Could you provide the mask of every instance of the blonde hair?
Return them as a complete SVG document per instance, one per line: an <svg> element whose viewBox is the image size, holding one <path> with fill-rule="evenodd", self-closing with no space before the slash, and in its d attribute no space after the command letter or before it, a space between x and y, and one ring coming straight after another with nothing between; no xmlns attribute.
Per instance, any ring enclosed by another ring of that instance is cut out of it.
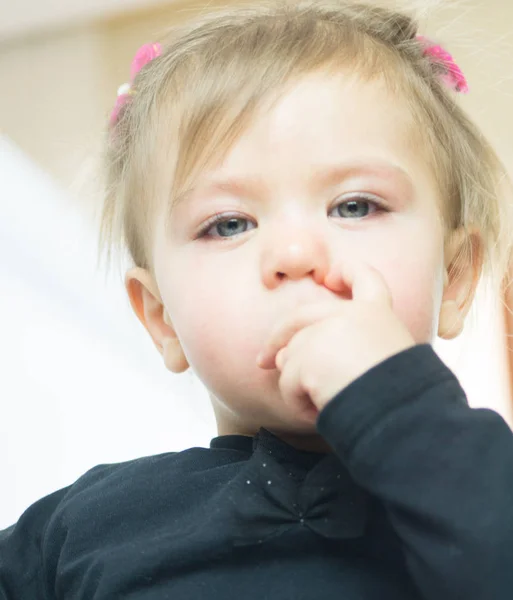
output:
<svg viewBox="0 0 513 600"><path fill-rule="evenodd" d="M386 8L340 0L310 0L299 2L259 2L254 4L227 7L199 15L185 25L173 28L162 44L162 54L140 70L134 82L136 92L122 110L114 127L107 132L104 159L105 190L100 220L99 257L106 251L109 265L114 247L127 251L133 264L154 273L151 250L155 210L167 205L167 220L174 204L184 197L202 171L221 161L264 104L277 101L289 85L314 72L336 73L349 68L367 81L382 77L390 89L401 94L417 126L437 177L443 202L440 212L446 238L455 227L478 228L485 246L481 273L488 275L499 287L508 268L512 247L513 215L505 194L510 185L504 166L482 134L457 104L454 95L440 80L440 66L422 54L415 18ZM463 252L472 252L470 241Z"/></svg>

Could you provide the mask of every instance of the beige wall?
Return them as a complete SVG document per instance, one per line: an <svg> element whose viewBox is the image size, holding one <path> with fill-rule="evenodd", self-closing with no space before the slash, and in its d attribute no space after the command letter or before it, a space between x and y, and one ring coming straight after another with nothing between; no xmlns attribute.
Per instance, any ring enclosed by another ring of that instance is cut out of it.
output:
<svg viewBox="0 0 513 600"><path fill-rule="evenodd" d="M0 131L9 137L43 167L63 182L68 182L77 164L77 155L87 142L90 134L99 130L101 126L101 112L106 100L100 83L101 75L99 49L101 45L102 32L98 30L76 30L57 34L49 38L43 38L24 41L0 50L0 76L3 92L0 96Z"/></svg>
<svg viewBox="0 0 513 600"><path fill-rule="evenodd" d="M28 39L15 40L0 48L0 77L3 92L0 96L0 131L16 143L32 158L66 187L75 180L82 161L100 142L103 128L116 99L117 88L128 79L132 57L139 46L154 39L168 26L180 20L180 11L184 11L182 19L190 12L191 3L187 2L158 10L135 13L114 19Z"/></svg>

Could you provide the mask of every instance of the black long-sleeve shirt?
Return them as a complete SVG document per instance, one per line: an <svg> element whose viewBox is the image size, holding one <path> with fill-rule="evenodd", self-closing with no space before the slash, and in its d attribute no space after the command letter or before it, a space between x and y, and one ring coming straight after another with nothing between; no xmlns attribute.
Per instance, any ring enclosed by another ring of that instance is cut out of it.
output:
<svg viewBox="0 0 513 600"><path fill-rule="evenodd" d="M320 412L316 428L335 451L329 455L295 449L262 427L256 436L228 435L213 438L209 448L196 447L92 468L72 484L33 503L10 528L0 532L0 600L215 600L219 599L276 600L513 600L513 433L501 416L490 409L471 409L458 380L428 344L421 344L390 357L341 390Z"/></svg>

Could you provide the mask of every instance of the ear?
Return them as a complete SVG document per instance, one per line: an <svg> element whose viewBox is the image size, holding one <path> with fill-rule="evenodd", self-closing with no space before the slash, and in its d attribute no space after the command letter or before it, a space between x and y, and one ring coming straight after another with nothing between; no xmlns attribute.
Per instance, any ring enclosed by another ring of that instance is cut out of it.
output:
<svg viewBox="0 0 513 600"><path fill-rule="evenodd" d="M466 316L472 304L481 274L484 251L483 241L478 228L467 229L459 228L451 233L446 243L444 251L444 262L445 270L443 295L439 318L438 333L439 337L450 340L458 336L462 332Z"/></svg>
<svg viewBox="0 0 513 600"><path fill-rule="evenodd" d="M189 368L189 364L184 354L178 337L163 303L155 280L148 270L137 267L126 272L125 279L125 287L133 310L139 320L148 332L155 346L164 359L164 363L169 370L175 373L180 373L185 371Z"/></svg>

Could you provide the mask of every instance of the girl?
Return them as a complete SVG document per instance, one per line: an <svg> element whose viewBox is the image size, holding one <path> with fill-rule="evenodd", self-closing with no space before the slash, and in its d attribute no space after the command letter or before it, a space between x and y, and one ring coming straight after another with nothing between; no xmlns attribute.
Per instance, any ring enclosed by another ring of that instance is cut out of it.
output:
<svg viewBox="0 0 513 600"><path fill-rule="evenodd" d="M180 373L191 367L209 390L219 431L209 446L94 467L71 485L34 503L12 527L0 533L0 599L207 599L510 600L513 596L513 434L501 416L489 409L471 409L459 381L432 350L434 335L450 340L460 334L482 272L504 273L512 243L501 236L501 227L513 224L500 190L505 171L493 151L455 102L455 94L467 91L466 79L448 52L417 33L416 22L404 15L362 3L315 1L297 3L262 3L209 14L174 32L167 43L144 46L134 59L131 83L122 90L112 116L105 155L107 183L100 233L101 249L124 243L135 265L125 275L129 301L170 371Z"/></svg>

